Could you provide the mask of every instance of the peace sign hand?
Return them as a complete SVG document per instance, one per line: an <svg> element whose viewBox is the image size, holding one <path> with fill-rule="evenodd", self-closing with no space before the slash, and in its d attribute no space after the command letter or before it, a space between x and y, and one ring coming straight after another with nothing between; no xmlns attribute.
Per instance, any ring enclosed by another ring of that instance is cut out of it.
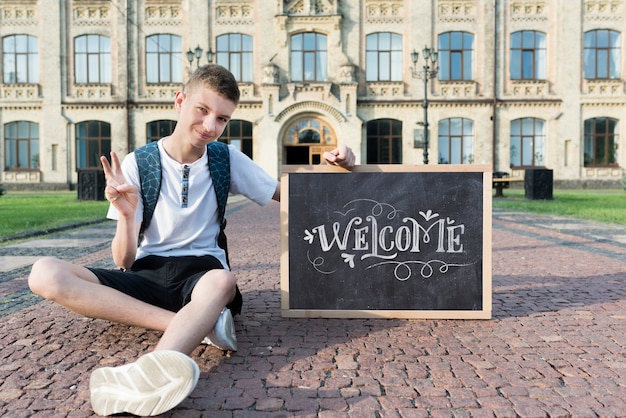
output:
<svg viewBox="0 0 626 418"><path fill-rule="evenodd" d="M126 180L121 169L120 161L115 152L110 152L111 160L111 165L104 155L99 158L101 162L105 173L106 181L105 195L108 201L124 216L134 216L138 203L139 195L137 187L126 183Z"/></svg>

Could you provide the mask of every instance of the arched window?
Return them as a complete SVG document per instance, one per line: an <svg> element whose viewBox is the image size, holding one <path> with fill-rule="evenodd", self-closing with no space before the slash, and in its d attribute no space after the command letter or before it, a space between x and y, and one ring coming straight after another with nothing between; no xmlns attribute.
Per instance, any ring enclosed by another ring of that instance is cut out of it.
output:
<svg viewBox="0 0 626 418"><path fill-rule="evenodd" d="M440 121L438 127L438 164L472 164L474 161L474 142L473 121L465 118L448 118Z"/></svg>
<svg viewBox="0 0 626 418"><path fill-rule="evenodd" d="M331 128L321 120L317 118L307 117L299 119L290 125L288 129L287 140L289 144L332 144L334 140L334 135Z"/></svg>
<svg viewBox="0 0 626 418"><path fill-rule="evenodd" d="M109 156L111 149L111 132L109 123L100 121L87 121L76 124L76 147L77 169L101 169L100 156Z"/></svg>
<svg viewBox="0 0 626 418"><path fill-rule="evenodd" d="M174 129L176 125L176 121L172 120L158 120L147 123L146 127L147 139L147 143L153 142L158 140L164 137L170 136Z"/></svg>
<svg viewBox="0 0 626 418"><path fill-rule="evenodd" d="M327 39L326 35L311 32L309 33L300 33L291 36L291 81L295 82L310 81L327 81Z"/></svg>
<svg viewBox="0 0 626 418"><path fill-rule="evenodd" d="M233 145L236 147L250 158L253 159L252 151L253 147L252 136L252 123L244 120L230 120L221 136L218 140Z"/></svg>
<svg viewBox="0 0 626 418"><path fill-rule="evenodd" d="M544 159L545 153L545 121L541 119L533 118L528 117L511 121L510 144L510 164L515 167L536 166L543 166L545 163Z"/></svg>
<svg viewBox="0 0 626 418"><path fill-rule="evenodd" d="M332 150L336 145L336 136L331 126L326 123L323 119L312 116L304 116L295 120L288 125L283 139L284 149L284 164L310 164L315 165L320 163L324 152Z"/></svg>
<svg viewBox="0 0 626 418"><path fill-rule="evenodd" d="M618 125L618 120L605 117L598 117L585 120L584 125L584 166L610 166L617 165Z"/></svg>
<svg viewBox="0 0 626 418"><path fill-rule="evenodd" d="M218 64L228 69L235 77L238 82L252 82L253 72L253 45L251 36L234 33L222 35L217 37L216 44L217 49L216 58Z"/></svg>
<svg viewBox="0 0 626 418"><path fill-rule="evenodd" d="M402 164L402 122L398 120L388 119L381 119L368 122L366 127L367 137L367 164Z"/></svg>
<svg viewBox="0 0 626 418"><path fill-rule="evenodd" d="M367 35L366 40L366 81L402 81L402 36L398 34L385 32Z"/></svg>
<svg viewBox="0 0 626 418"><path fill-rule="evenodd" d="M111 83L111 56L110 39L105 36L89 34L76 37L74 43L74 49L75 61L74 70L75 82L80 84L85 83L100 83L104 84Z"/></svg>
<svg viewBox="0 0 626 418"><path fill-rule="evenodd" d="M181 37L169 34L158 34L146 37L146 83L182 83L182 70L183 66Z"/></svg>
<svg viewBox="0 0 626 418"><path fill-rule="evenodd" d="M447 32L439 35L438 42L438 52L439 80L449 81L458 80L473 80L474 41L474 35L466 32Z"/></svg>
<svg viewBox="0 0 626 418"><path fill-rule="evenodd" d="M28 35L10 35L3 38L2 50L3 56L3 83L8 84L34 84L39 82L38 38Z"/></svg>
<svg viewBox="0 0 626 418"><path fill-rule="evenodd" d="M535 31L519 31L511 34L511 51L510 76L512 80L544 80L546 77L546 34Z"/></svg>
<svg viewBox="0 0 626 418"><path fill-rule="evenodd" d="M620 33L612 30L600 29L586 32L584 36L584 77L587 79L615 79L620 78L621 52L620 47Z"/></svg>
<svg viewBox="0 0 626 418"><path fill-rule="evenodd" d="M36 170L40 168L39 137L39 131L37 123L25 121L9 122L4 125L5 165L5 170Z"/></svg>

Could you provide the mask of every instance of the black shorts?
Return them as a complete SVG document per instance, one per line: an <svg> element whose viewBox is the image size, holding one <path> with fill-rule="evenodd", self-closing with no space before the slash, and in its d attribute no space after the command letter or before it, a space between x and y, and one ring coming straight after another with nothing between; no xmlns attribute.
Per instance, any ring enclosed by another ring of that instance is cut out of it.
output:
<svg viewBox="0 0 626 418"><path fill-rule="evenodd" d="M135 261L132 267L127 270L114 270L98 268L89 268L97 277L103 285L110 287L141 301L175 312L179 310L190 301L193 289L200 278L207 272L214 269L223 269L222 264L214 257L209 255L203 256L164 257L151 255ZM233 315L240 314L243 302L241 292L236 287L236 295L233 301L227 305Z"/></svg>

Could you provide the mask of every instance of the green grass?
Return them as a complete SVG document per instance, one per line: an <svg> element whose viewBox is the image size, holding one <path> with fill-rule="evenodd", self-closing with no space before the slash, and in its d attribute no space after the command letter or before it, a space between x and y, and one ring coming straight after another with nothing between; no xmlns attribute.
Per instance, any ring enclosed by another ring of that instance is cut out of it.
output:
<svg viewBox="0 0 626 418"><path fill-rule="evenodd" d="M622 190L553 190L553 200L535 200L525 199L524 189L504 189L505 198L493 198L493 207L502 209L531 212L544 214L561 215L593 220L605 223L615 223L626 224L626 192Z"/></svg>
<svg viewBox="0 0 626 418"><path fill-rule="evenodd" d="M108 206L107 201L78 201L76 192L25 193L9 192L0 197L0 240L38 231L43 231L78 223L99 221L105 218ZM626 224L626 192L622 190L555 190L553 194L554 200L533 200L525 199L523 189L504 189L505 198L493 198L493 206L500 209L569 216L594 220L606 223L615 223Z"/></svg>
<svg viewBox="0 0 626 418"><path fill-rule="evenodd" d="M77 192L67 192L50 192L38 193L6 192L0 199L0 240L27 233L43 230L48 230L82 222L91 222L105 219L109 203L105 201L78 201Z"/></svg>

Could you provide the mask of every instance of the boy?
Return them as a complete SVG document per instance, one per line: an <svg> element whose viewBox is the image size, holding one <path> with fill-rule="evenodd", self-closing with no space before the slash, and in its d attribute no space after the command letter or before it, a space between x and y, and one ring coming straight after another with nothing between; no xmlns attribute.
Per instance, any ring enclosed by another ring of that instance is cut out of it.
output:
<svg viewBox="0 0 626 418"><path fill-rule="evenodd" d="M111 165L105 157L101 159L107 181L105 194L111 205L107 217L117 220L116 232L111 245L113 260L120 270L85 268L53 258L43 258L34 264L28 281L33 292L86 316L162 331L163 335L154 350L128 365L97 369L91 374L90 384L92 408L100 415L128 412L137 415L158 415L176 406L192 392L199 378L199 368L189 355L204 338L222 348L233 348L235 342L232 315L240 312L242 303L235 276L229 271L224 251L216 244L220 226L217 200L207 162L207 145L220 137L239 101L239 89L233 75L221 66L211 64L199 68L191 77L186 87L175 95L174 104L179 116L174 132L158 142L162 174L160 193L153 217L140 242L138 237L143 216L143 205L135 153L129 154L121 165L116 153L111 152ZM241 194L261 205L280 198L280 184L242 153L230 146L230 193ZM351 168L355 161L352 151L343 146L324 154L325 162Z"/></svg>

